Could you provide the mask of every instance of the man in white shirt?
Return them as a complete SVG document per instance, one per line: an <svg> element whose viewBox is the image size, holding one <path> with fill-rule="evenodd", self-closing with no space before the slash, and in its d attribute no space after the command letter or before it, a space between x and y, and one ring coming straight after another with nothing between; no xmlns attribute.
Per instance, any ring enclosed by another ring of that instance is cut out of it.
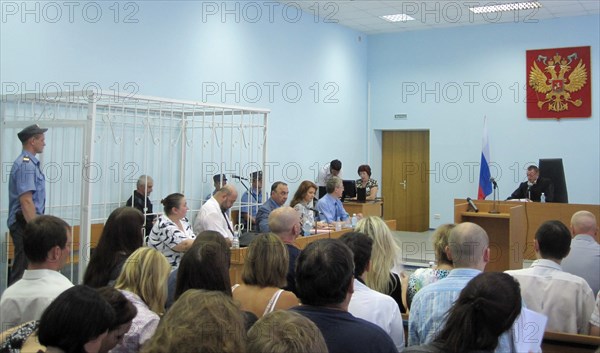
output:
<svg viewBox="0 0 600 353"><path fill-rule="evenodd" d="M228 184L224 186L213 196L209 200L203 204L194 222L193 228L195 233L198 234L206 230L217 231L230 241L233 239L233 226L227 211L232 207L238 197L238 193L233 185Z"/></svg>
<svg viewBox="0 0 600 353"><path fill-rule="evenodd" d="M371 269L371 256L373 240L363 233L355 232L351 232L343 235L340 239L343 242L352 250L354 258L354 291L349 304L348 311L356 317L361 318L375 324L383 329L392 339L398 351L401 352L405 349L405 342L403 322L399 308L394 299L387 295L383 294L371 289L365 285L364 278L364 274Z"/></svg>
<svg viewBox="0 0 600 353"><path fill-rule="evenodd" d="M319 186L326 186L327 181L332 177L335 176L342 178L341 170L342 164L340 160L335 159L323 166L319 172L318 177L316 183Z"/></svg>
<svg viewBox="0 0 600 353"><path fill-rule="evenodd" d="M528 269L505 271L520 282L522 297L527 308L546 315L548 319L546 330L575 334L587 334L589 320L594 309L595 301L591 288L584 279L563 271L561 267L561 261L570 252L571 236L568 228L561 221L553 220L542 224L535 234L534 245L537 259Z"/></svg>
<svg viewBox="0 0 600 353"><path fill-rule="evenodd" d="M28 267L21 279L5 290L0 300L0 317L3 329L7 329L32 320L39 320L43 312L52 301L65 290L73 286L69 280L59 272L65 265L70 253L71 233L69 225L61 219L50 215L39 215L26 225L23 236L24 252L29 262Z"/></svg>
<svg viewBox="0 0 600 353"><path fill-rule="evenodd" d="M561 264L564 271L575 275L584 278L590 286L595 295L600 291L600 244L598 244L598 229L595 216L591 212L585 211L579 211L574 214L571 219L571 233L573 237L571 244L571 249L569 255L563 259Z"/></svg>

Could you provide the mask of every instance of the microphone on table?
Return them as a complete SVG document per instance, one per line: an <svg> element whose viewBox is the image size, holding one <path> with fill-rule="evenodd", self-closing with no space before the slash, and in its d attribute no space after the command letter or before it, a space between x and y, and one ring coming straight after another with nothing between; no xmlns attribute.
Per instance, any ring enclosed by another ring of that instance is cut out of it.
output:
<svg viewBox="0 0 600 353"><path fill-rule="evenodd" d="M492 183L494 188L497 189L498 187L497 183L495 179L496 178L491 177L490 180Z"/></svg>
<svg viewBox="0 0 600 353"><path fill-rule="evenodd" d="M474 203L472 199L470 197L466 197L468 198L466 199L469 204L473 209L476 213L477 212L479 211L477 207Z"/></svg>
<svg viewBox="0 0 600 353"><path fill-rule="evenodd" d="M232 178L243 180L247 180L246 181L250 179L243 177L235 175L231 175Z"/></svg>

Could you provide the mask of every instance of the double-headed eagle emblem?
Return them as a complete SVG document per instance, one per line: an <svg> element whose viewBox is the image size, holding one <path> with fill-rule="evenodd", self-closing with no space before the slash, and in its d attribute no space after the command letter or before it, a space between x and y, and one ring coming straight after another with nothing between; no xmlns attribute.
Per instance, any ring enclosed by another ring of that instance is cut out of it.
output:
<svg viewBox="0 0 600 353"><path fill-rule="evenodd" d="M545 56L541 55L534 61L529 74L529 85L537 92L545 95L545 99L538 101L537 106L541 110L544 105L548 103L548 111L562 112L569 109L569 103L579 108L583 103L581 99L571 100L571 93L576 92L583 88L587 81L587 71L582 59L580 59L575 68L571 71L571 64L578 59L577 53L573 53L565 58L557 54L552 58L549 59ZM541 69L538 65L538 61L542 67Z"/></svg>

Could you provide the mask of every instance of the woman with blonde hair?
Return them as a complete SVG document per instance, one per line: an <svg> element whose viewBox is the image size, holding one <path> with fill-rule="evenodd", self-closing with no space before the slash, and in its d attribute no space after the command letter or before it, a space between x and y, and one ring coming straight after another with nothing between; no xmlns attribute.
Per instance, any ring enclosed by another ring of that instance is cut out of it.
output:
<svg viewBox="0 0 600 353"><path fill-rule="evenodd" d="M245 352L246 331L243 316L239 308L234 302L231 297L220 291L209 291L194 289L189 289L176 301L160 323L154 335L144 346L142 353L202 352L217 352L232 353Z"/></svg>
<svg viewBox="0 0 600 353"><path fill-rule="evenodd" d="M394 239L391 231L385 222L379 217L371 216L359 220L354 231L363 233L373 239L373 244L370 270L365 273L365 284L372 289L384 294L389 295L397 302L401 312L405 314L406 310L402 300L402 286L407 284L402 282L400 277L402 273L401 254L401 249Z"/></svg>
<svg viewBox="0 0 600 353"><path fill-rule="evenodd" d="M435 253L435 257L436 265L432 268L423 268L417 269L414 273L409 276L408 282L407 295L406 299L408 308L409 308L416 293L422 288L427 285L435 282L448 276L448 275L453 268L453 262L447 257L446 249L450 232L455 226L455 224L445 224L438 227L432 235L432 241Z"/></svg>
<svg viewBox="0 0 600 353"><path fill-rule="evenodd" d="M132 352L138 352L142 344L153 335L164 309L167 297L167 279L171 270L171 266L164 256L155 249L145 247L137 250L128 258L115 284L115 288L120 290L128 300L132 302L137 310L137 314L133 320L131 328L125 335L122 342L113 349L111 353Z"/></svg>
<svg viewBox="0 0 600 353"><path fill-rule="evenodd" d="M294 293L280 289L286 285L286 279L289 258L286 246L278 236L272 233L265 233L258 236L250 243L242 272L242 284L237 284L232 287L233 298L239 302L242 310L251 312L259 318L275 310L290 308L299 304L298 299Z"/></svg>

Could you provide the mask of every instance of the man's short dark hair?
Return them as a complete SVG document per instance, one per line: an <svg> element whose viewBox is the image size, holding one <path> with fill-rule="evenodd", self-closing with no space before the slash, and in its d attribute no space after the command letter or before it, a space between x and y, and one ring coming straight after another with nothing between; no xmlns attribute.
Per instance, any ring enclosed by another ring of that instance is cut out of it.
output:
<svg viewBox="0 0 600 353"><path fill-rule="evenodd" d="M353 280L354 265L352 251L343 243L337 239L321 239L309 244L300 254L297 260L296 267L296 276L297 294L303 304L307 305L322 306L342 303L345 299L350 285Z"/></svg>
<svg viewBox="0 0 600 353"><path fill-rule="evenodd" d="M535 235L535 238L538 243L540 253L543 258L550 258L560 260L567 256L570 250L571 240L571 235L569 230L561 221L555 220L551 220L543 223L538 229Z"/></svg>
<svg viewBox="0 0 600 353"><path fill-rule="evenodd" d="M339 239L350 248L353 254L354 262L354 276L357 278L361 276L365 271L371 258L373 240L363 233L357 232L349 232L342 235Z"/></svg>
<svg viewBox="0 0 600 353"><path fill-rule="evenodd" d="M539 168L535 165L532 165L528 166L527 170L530 171L532 170L536 172L537 173L539 172Z"/></svg>
<svg viewBox="0 0 600 353"><path fill-rule="evenodd" d="M49 251L57 245L64 250L67 240L67 233L69 229L69 225L63 220L57 217L49 215L41 215L36 217L26 225L23 236L23 240L24 252L28 260L33 263L40 263L45 262Z"/></svg>
<svg viewBox="0 0 600 353"><path fill-rule="evenodd" d="M330 168L331 170L340 171L342 167L342 164L340 160L336 159L335 159L330 162Z"/></svg>
<svg viewBox="0 0 600 353"><path fill-rule="evenodd" d="M279 185L287 186L287 184L286 183L281 181L276 181L278 182L273 183L271 187L271 192L277 191L276 190Z"/></svg>

